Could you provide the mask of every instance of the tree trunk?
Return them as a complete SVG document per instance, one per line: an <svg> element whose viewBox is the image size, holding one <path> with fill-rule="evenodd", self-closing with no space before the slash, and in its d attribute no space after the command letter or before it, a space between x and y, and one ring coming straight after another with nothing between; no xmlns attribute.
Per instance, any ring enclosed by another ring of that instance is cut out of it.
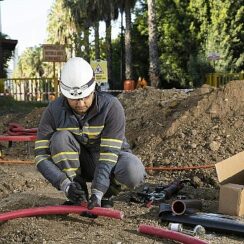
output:
<svg viewBox="0 0 244 244"><path fill-rule="evenodd" d="M159 71L159 64L157 40L157 32L156 19L155 0L148 0L148 19L149 39L149 64L150 62L149 69L149 77L151 84L151 86L156 87L158 87L160 82Z"/></svg>
<svg viewBox="0 0 244 244"><path fill-rule="evenodd" d="M81 36L81 32L78 32L74 34L74 50L75 56L82 57L82 53L81 49L82 45Z"/></svg>
<svg viewBox="0 0 244 244"><path fill-rule="evenodd" d="M124 51L125 49L124 45L125 43L124 38L124 34L123 17L124 16L123 13L122 9L120 13L121 15L121 24L120 29L121 27L120 38L120 60L121 58L120 63L120 79L122 87L123 87L123 85L125 78L125 64Z"/></svg>
<svg viewBox="0 0 244 244"><path fill-rule="evenodd" d="M99 24L98 20L95 24L94 28L95 36L95 58L96 60L100 59L100 50L99 35Z"/></svg>
<svg viewBox="0 0 244 244"><path fill-rule="evenodd" d="M108 77L108 81L111 89L113 87L112 80L112 52L111 35L111 20L106 20L106 51L107 63Z"/></svg>
<svg viewBox="0 0 244 244"><path fill-rule="evenodd" d="M88 62L90 62L90 53L89 38L89 28L86 28L84 31L84 44L85 48L84 59Z"/></svg>
<svg viewBox="0 0 244 244"><path fill-rule="evenodd" d="M131 58L132 56L131 51L132 53L131 46L131 14L129 2L126 0L125 5L125 16L126 20L125 37L125 78L128 79L132 79L132 60Z"/></svg>

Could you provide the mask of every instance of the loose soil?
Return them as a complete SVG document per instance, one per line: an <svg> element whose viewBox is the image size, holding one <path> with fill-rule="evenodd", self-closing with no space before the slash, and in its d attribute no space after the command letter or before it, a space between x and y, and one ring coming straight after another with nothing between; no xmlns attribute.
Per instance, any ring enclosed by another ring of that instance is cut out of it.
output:
<svg viewBox="0 0 244 244"><path fill-rule="evenodd" d="M126 134L134 153L141 158L145 166L181 167L213 164L244 150L244 81L236 81L229 82L225 87L213 88L205 85L198 89L192 90L159 90L149 87L118 95L118 97L125 109L127 123L126 128ZM174 242L138 233L137 231L139 224L149 224L164 227L168 223L161 223L158 217L159 209L157 205L147 208L143 204L130 202L131 192L124 192L115 198L115 209L123 211L125 215L124 220L111 219L103 217L92 219L73 214L66 216L57 215L22 218L1 223L0 230L0 243L117 243L174 243ZM64 195L56 190L42 177L33 164L9 164L0 164L0 211L4 212L14 210L41 206L60 205L65 201ZM148 171L148 176L145 185L151 187L168 183L178 179L189 179L192 184L185 186L179 193L190 198L203 200L203 212L218 213L218 183L215 169L210 169L201 169L174 171ZM43 108L36 108L30 114L20 113L5 113L0 116L0 131L3 132L9 122L16 122L20 123L28 128L37 127ZM10 161L14 159L27 160L33 160L33 155L27 155L25 143L15 143L11 148L7 148L7 143L1 143L2 158ZM216 233L209 231L202 239L210 243L243 243L244 239L240 237Z"/></svg>

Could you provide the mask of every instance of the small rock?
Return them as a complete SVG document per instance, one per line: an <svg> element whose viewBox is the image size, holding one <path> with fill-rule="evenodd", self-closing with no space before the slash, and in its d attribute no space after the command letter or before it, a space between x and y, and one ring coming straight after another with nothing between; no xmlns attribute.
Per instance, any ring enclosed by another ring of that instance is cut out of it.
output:
<svg viewBox="0 0 244 244"><path fill-rule="evenodd" d="M180 133L179 136L180 138L184 139L185 138L185 134L184 133Z"/></svg>
<svg viewBox="0 0 244 244"><path fill-rule="evenodd" d="M236 150L232 147L228 147L227 150L228 151L233 155L234 155L235 151Z"/></svg>
<svg viewBox="0 0 244 244"><path fill-rule="evenodd" d="M197 145L196 143L192 143L191 145L190 143L190 147L193 149L194 149L198 146Z"/></svg>
<svg viewBox="0 0 244 244"><path fill-rule="evenodd" d="M209 144L209 148L213 151L218 151L219 147L220 147L221 143L217 141L213 141Z"/></svg>
<svg viewBox="0 0 244 244"><path fill-rule="evenodd" d="M193 182L194 186L199 187L203 186L203 183L199 177L195 176L194 176L192 180L193 180Z"/></svg>
<svg viewBox="0 0 244 244"><path fill-rule="evenodd" d="M197 130L192 130L191 132L193 136L196 136L197 134Z"/></svg>

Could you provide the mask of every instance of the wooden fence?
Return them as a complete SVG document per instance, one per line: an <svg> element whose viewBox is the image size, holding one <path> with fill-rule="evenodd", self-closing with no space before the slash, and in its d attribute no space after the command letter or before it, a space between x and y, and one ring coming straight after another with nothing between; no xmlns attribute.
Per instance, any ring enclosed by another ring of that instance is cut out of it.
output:
<svg viewBox="0 0 244 244"><path fill-rule="evenodd" d="M212 86L218 87L223 86L229 82L229 81L234 80L243 80L244 78L244 73L211 73L206 76L206 83Z"/></svg>
<svg viewBox="0 0 244 244"><path fill-rule="evenodd" d="M58 96L59 92L58 82L56 79L50 78L17 78L13 79L0 79L0 96L12 96L15 100L20 101L46 101L53 100L55 96L56 97Z"/></svg>

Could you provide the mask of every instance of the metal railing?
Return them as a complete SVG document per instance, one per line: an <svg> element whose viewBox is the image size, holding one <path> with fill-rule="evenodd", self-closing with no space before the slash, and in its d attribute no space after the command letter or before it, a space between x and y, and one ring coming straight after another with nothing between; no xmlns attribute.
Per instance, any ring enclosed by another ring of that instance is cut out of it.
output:
<svg viewBox="0 0 244 244"><path fill-rule="evenodd" d="M244 73L209 73L211 74L207 74L206 79L206 84L216 87L224 86L226 84L230 81L233 80L240 80L244 79Z"/></svg>
<svg viewBox="0 0 244 244"><path fill-rule="evenodd" d="M56 97L57 97L59 93L58 82L56 79L52 78L15 78L11 79L5 78L7 79L0 79L0 96L12 96L15 100L20 101L47 101L52 100Z"/></svg>

